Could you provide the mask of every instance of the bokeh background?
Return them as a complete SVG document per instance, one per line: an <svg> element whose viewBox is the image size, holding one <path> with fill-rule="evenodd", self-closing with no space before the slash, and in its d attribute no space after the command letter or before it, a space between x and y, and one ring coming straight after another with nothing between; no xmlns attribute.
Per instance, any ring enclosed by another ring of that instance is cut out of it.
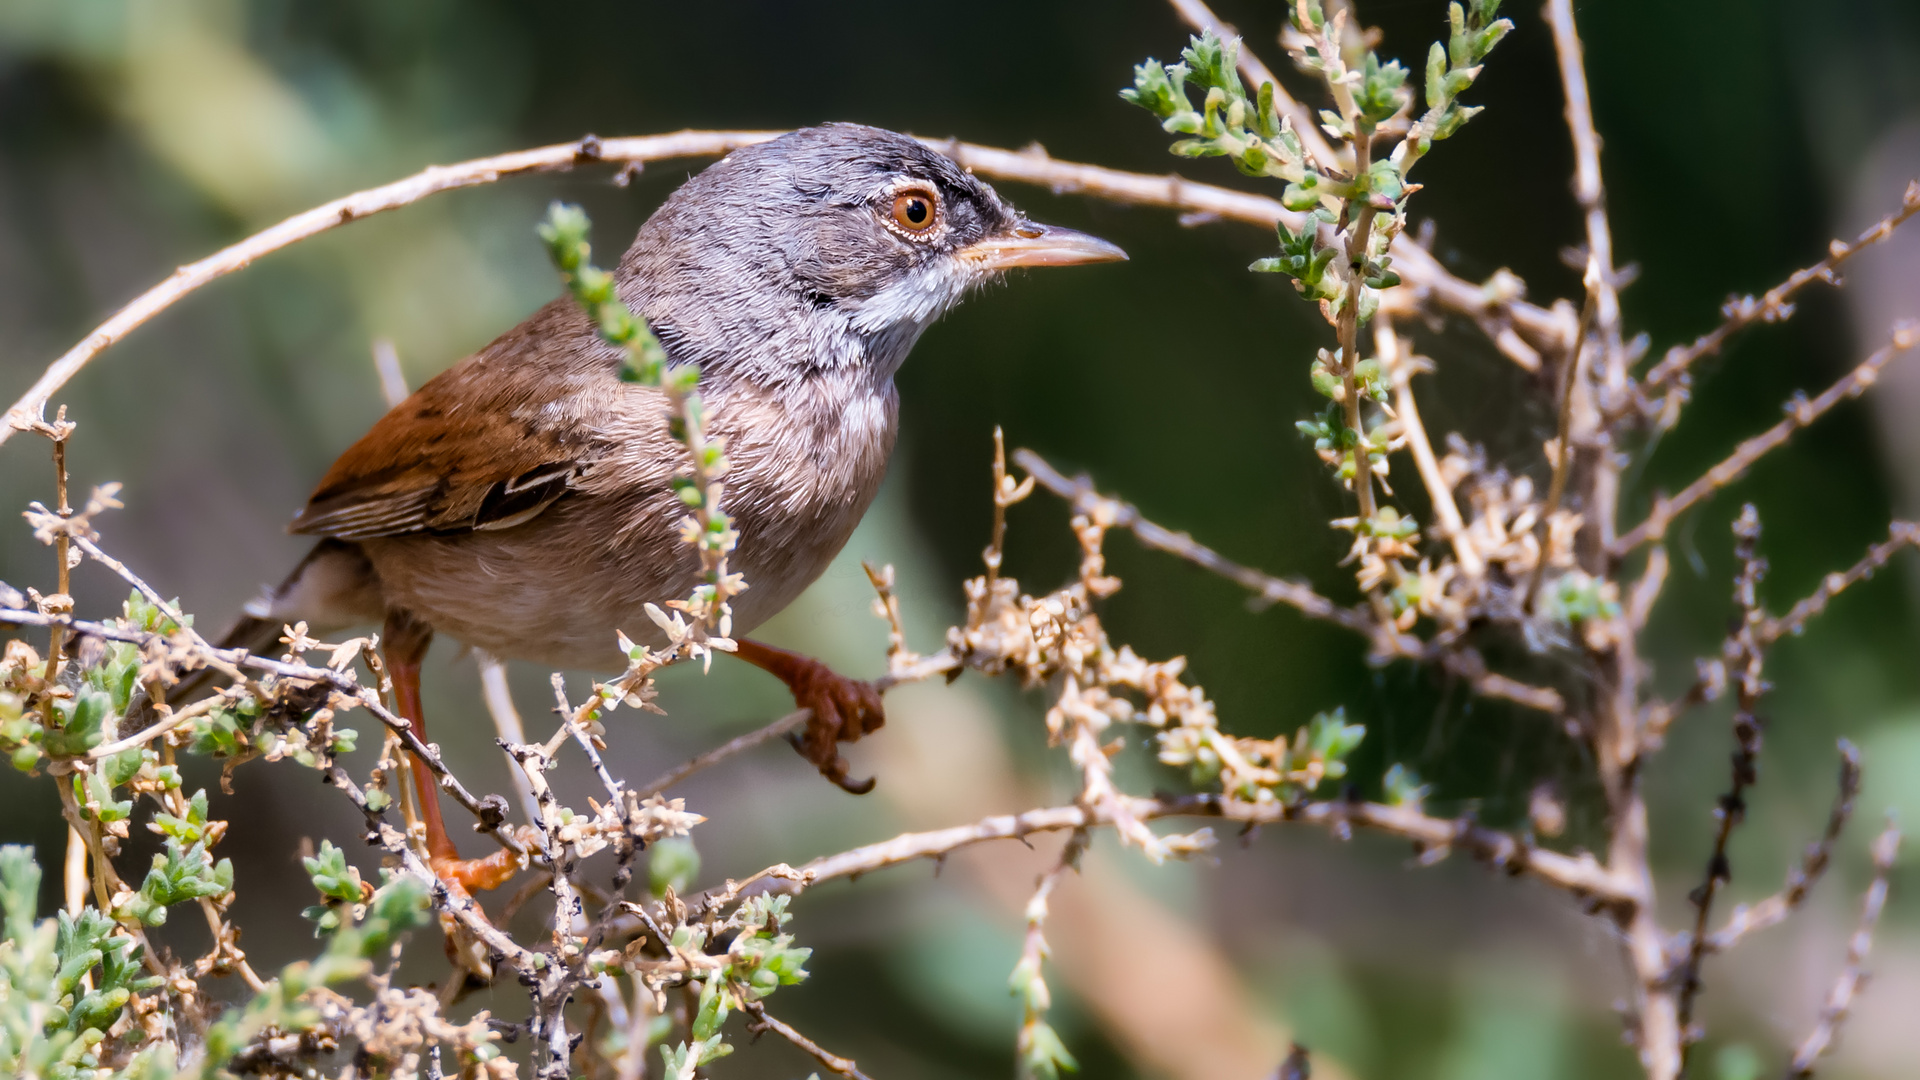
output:
<svg viewBox="0 0 1920 1080"><path fill-rule="evenodd" d="M10 400L59 352L170 269L322 200L440 163L578 137L853 120L1147 171L1173 168L1154 123L1116 98L1135 61L1178 53L1186 31L1150 0L545 5L494 0L5 0L0 3L0 397ZM904 437L883 497L838 564L768 635L868 675L884 662L858 559L895 562L917 644L933 649L986 538L992 426L1246 562L1350 596L1330 518L1346 511L1292 424L1316 406L1303 370L1327 331L1279 278L1242 272L1272 241L1257 231L1002 185L1033 216L1091 230L1129 249L1130 264L1025 277L977 298L928 334L901 375ZM1103 839L1055 908L1057 1020L1089 1077L1254 1077L1272 1070L1290 1036L1315 1048L1320 1075L1429 1080L1637 1075L1612 1010L1624 987L1614 944L1558 897L1463 862L1410 870L1402 844L1268 829L1191 866L1152 868ZM104 524L107 545L213 626L303 552L282 526L324 467L383 410L369 345L390 339L414 385L512 325L559 290L532 230L551 198L587 206L606 260L695 163L674 163L616 189L605 169L522 180L439 197L279 253L201 292L106 355L60 396L80 425L71 456L77 485L123 480L127 507ZM1623 0L1580 7L1619 258L1640 271L1623 302L1656 351L1707 329L1729 292L1759 292L1892 205L1920 164L1920 8L1900 0ZM1920 821L1920 666L1914 662L1914 567L1905 560L1775 654L1762 787L1734 850L1738 899L1770 893L1826 812L1838 736L1865 748L1869 795L1836 869L1798 921L1709 969L1703 1071L1728 1079L1776 1071L1838 970L1880 808ZM1365 665L1360 641L1279 610L1251 613L1233 587L1114 537L1110 630L1148 656L1186 655L1232 730L1268 735L1338 705L1370 729L1355 780L1371 792L1388 762L1407 762L1436 785L1432 807L1511 823L1543 781L1571 799L1576 840L1594 825L1577 749L1531 714L1478 704L1432 673ZM1052 845L984 851L819 890L796 907L815 978L779 995L777 1012L879 1076L1003 1076L1011 1065L1019 910ZM1039 697L972 679L890 696L888 728L852 755L881 785L863 800L832 790L777 744L687 784L708 882L895 834L1067 797L1071 782L1043 749ZM1663 685L1683 683L1730 613L1727 523L1743 499L1760 505L1776 610L1883 535L1890 514L1920 512L1920 382L1896 374L1875 406L1846 405L1685 523L1649 645ZM1476 281L1509 266L1541 300L1578 291L1561 252L1581 240L1551 43L1538 12L1523 3L1472 97L1488 111L1424 163L1414 213L1454 271ZM1861 261L1851 293L1811 292L1790 324L1750 332L1701 372L1695 405L1634 478L1636 500L1682 481L1858 360L1897 314L1920 314L1920 236ZM342 802L288 767L251 764L216 801L241 878L236 918L258 967L307 954L301 844L330 836L372 869ZM1427 382L1427 422L1530 462L1552 421L1522 378L1469 329L1415 328L1442 375ZM773 680L724 661L709 676L673 671L662 717L615 715L614 766L638 780L788 708ZM1875 957L1876 978L1830 1069L1836 1077L1920 1075L1920 874L1905 869ZM1662 886L1676 905L1700 871L1728 748L1724 708L1688 718L1651 778ZM477 787L508 790L468 658L442 642L427 677L435 737ZM1009 571L1041 589L1072 572L1063 510L1039 496L1013 513ZM0 840L34 842L55 862L62 836L48 779L0 778ZM1445 23L1439 0L1365 3L1388 54L1418 60ZM44 443L20 437L0 451L0 507L50 496ZM0 580L47 587L51 560L19 521L0 525ZM718 1075L799 1077L810 1063L766 1041L720 1064ZM1280 3L1223 3L1220 9L1276 67ZM77 580L82 611L109 612L124 591L91 568ZM536 730L544 725L545 672L514 669L519 701ZM469 999L518 1020L517 988ZM1240 185L1224 165L1181 162L1186 176ZM1150 764L1127 759L1136 786L1176 782ZM443 971L430 944L409 961L422 981Z"/></svg>

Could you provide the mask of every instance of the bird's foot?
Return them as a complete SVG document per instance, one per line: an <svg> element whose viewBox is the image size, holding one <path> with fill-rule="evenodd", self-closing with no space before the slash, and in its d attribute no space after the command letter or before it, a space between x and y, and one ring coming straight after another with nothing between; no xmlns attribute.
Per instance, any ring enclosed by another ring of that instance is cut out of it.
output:
<svg viewBox="0 0 1920 1080"><path fill-rule="evenodd" d="M789 683L797 704L813 712L805 728L787 736L796 749L828 779L852 794L865 794L874 789L875 779L854 780L848 777L848 764L838 751L837 743L855 741L881 727L886 719L880 693L873 683L840 675L818 661L806 660L803 672Z"/></svg>
<svg viewBox="0 0 1920 1080"><path fill-rule="evenodd" d="M462 890L466 894L498 888L512 878L523 866L521 858L512 851L501 849L483 858L469 859L438 855L429 858L429 866L439 879Z"/></svg>
<svg viewBox="0 0 1920 1080"><path fill-rule="evenodd" d="M880 691L873 683L840 675L818 660L747 639L739 639L735 655L781 679L788 686L798 706L812 711L805 729L788 735L788 742L825 777L852 794L864 794L874 789L874 779L854 780L848 777L848 763L838 754L837 743L854 741L880 728L886 722Z"/></svg>

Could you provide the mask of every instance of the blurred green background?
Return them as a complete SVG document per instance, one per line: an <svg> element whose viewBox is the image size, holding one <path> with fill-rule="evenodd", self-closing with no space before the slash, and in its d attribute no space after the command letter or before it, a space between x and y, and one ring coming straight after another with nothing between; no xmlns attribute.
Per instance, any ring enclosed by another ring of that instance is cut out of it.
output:
<svg viewBox="0 0 1920 1080"><path fill-rule="evenodd" d="M489 0L0 0L0 396L11 401L58 352L171 269L324 199L446 162L577 137L856 121L1158 173L1175 166L1152 120L1115 96L1141 58L1177 54L1186 34L1165 5L1135 2L536 4ZM904 434L883 499L839 563L771 635L867 675L884 662L858 559L895 561L919 646L932 650L986 539L992 425L1240 560L1352 596L1332 518L1347 511L1292 425L1316 406L1304 369L1328 331L1280 278L1241 271L1273 242L1257 230L1000 186L1034 217L1095 231L1131 252L1127 265L1028 276L977 297L928 335L900 376ZM1318 1050L1325 1074L1374 1078L1611 1077L1637 1073L1609 1008L1622 990L1613 943L1556 897L1461 864L1409 871L1400 845L1267 830L1197 866L1153 869L1103 843L1093 870L1111 911L1076 914L1061 931L1060 1026L1091 1077L1193 1076L1199 1045L1257 1060L1288 1033ZM127 506L103 526L108 547L213 626L304 550L282 527L325 466L383 410L369 343L391 339L413 385L483 344L559 291L532 229L551 198L590 210L605 262L694 163L675 163L617 189L600 169L453 193L325 235L207 288L110 352L68 388L76 485L123 480ZM1728 293L1761 291L1894 204L1920 117L1920 8L1900 0L1634 0L1580 7L1619 258L1640 271L1623 302L1656 351L1708 329ZM1802 920L1708 970L1706 1063L1729 1080L1801 1037L1840 960L1876 815L1892 803L1920 821L1920 667L1913 664L1912 566L1902 563L1775 654L1762 788L1735 848L1735 897L1769 893L1825 813L1838 736L1865 747L1870 793L1838 868ZM1368 668L1359 641L1280 609L1253 614L1233 586L1114 538L1110 631L1149 657L1185 654L1233 731L1270 735L1338 704L1371 732L1356 779L1369 792L1395 760L1437 784L1432 807L1512 823L1541 781L1572 798L1576 838L1593 836L1580 751L1535 715L1467 701L1457 684L1411 667ZM781 995L777 1012L879 1076L1005 1075L1016 1012L1004 989L1033 857L994 852L937 881L921 866L822 891L796 906L816 978ZM854 756L881 777L880 793L858 801L827 787L778 747L688 784L709 880L1070 792L1038 731L1039 698L971 680L890 698L891 726ZM1895 379L1886 406L1846 405L1685 523L1673 540L1674 574L1647 642L1662 687L1683 684L1730 614L1727 523L1743 499L1760 505L1776 610L1881 537L1920 470L1902 438L1919 403ZM1562 248L1582 242L1550 37L1525 4L1471 97L1488 111L1423 164L1413 220L1435 222L1434 250L1471 281L1509 266L1542 302L1578 289ZM1633 477L1636 509L1773 420L1791 391L1823 387L1877 342L1891 313L1920 314L1920 277L1888 253L1865 303L1816 289L1790 324L1752 331L1701 371L1694 406ZM352 841L353 820L318 784L288 785L286 766L243 767L225 799L247 948L269 967L307 953L300 839ZM1423 385L1427 427L1461 432L1525 466L1553 425L1536 389L1469 326L1413 327L1441 374ZM664 717L615 716L614 762L636 780L786 709L777 684L723 662L708 677L672 672ZM1879 973L1834 1063L1834 1076L1920 1074L1920 928L1909 869L1874 963ZM1658 856L1674 913L1703 860L1728 745L1723 708L1687 719L1652 775ZM469 661L444 642L429 673L429 712L457 771L506 790ZM1039 496L1013 514L1009 570L1038 590L1072 572L1064 510ZM0 779L0 840L36 842L52 863L62 838L48 779ZM1417 60L1445 23L1439 0L1381 0L1361 10L1384 31L1383 54ZM0 507L51 496L43 442L22 436L0 450ZM0 530L0 580L49 588L51 557L19 522ZM1223 3L1219 9L1275 67L1279 3ZM765 1042L719 1065L721 1076L804 1076L808 1063ZM107 613L123 591L91 567L77 579L82 612ZM544 672L515 670L522 710L543 728ZM1193 179L1246 184L1218 163L1179 163ZM1128 764L1135 787L1178 782L1145 762ZM517 989L475 998L518 1020ZM416 975L439 977L430 947Z"/></svg>

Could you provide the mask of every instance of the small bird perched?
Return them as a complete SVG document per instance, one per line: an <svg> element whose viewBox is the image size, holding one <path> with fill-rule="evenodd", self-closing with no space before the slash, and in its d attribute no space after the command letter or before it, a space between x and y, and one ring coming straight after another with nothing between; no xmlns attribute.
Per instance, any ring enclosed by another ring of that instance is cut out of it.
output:
<svg viewBox="0 0 1920 1080"><path fill-rule="evenodd" d="M1011 268L1124 260L1121 249L1084 233L1032 223L956 163L907 137L866 126L830 123L736 151L683 184L645 223L614 272L618 297L647 321L672 362L698 364L712 433L727 440L727 506L740 536L729 563L750 586L732 605L736 638L792 603L840 551L877 492L896 439L898 406L893 377L922 331L975 288ZM494 655L591 670L621 666L615 633L658 634L643 606L686 595L699 578L698 557L678 536L684 509L670 484L686 453L668 432L662 390L621 381L622 356L565 296L421 387L336 460L291 528L323 539L282 584L254 602L226 644L268 649L286 624L303 620L317 633L380 622L398 710L425 739L418 668L435 631ZM877 729L884 720L878 691L800 655L739 638L737 656L781 678L813 716L797 747L825 776L858 793L835 746ZM439 815L432 774L412 762L436 873L467 888L495 887L513 870L501 857L462 863Z"/></svg>

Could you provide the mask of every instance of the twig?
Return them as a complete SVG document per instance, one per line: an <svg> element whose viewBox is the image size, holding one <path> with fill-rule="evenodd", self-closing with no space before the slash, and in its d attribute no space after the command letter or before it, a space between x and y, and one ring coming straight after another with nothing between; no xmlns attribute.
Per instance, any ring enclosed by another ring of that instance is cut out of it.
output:
<svg viewBox="0 0 1920 1080"><path fill-rule="evenodd" d="M798 709L763 727L737 737L680 765L635 792L637 798L643 800L666 791L691 776L728 758L793 731L806 723L812 715L810 709Z"/></svg>
<svg viewBox="0 0 1920 1080"><path fill-rule="evenodd" d="M1600 141L1593 121L1590 94L1584 67L1583 52L1573 11L1572 0L1549 0L1545 14L1552 28L1565 102L1565 115L1575 154L1574 194L1583 212L1590 269L1598 283L1587 286L1598 302L1594 322L1607 346L1605 384L1615 394L1625 388L1626 372L1617 347L1619 313L1611 237L1599 159Z"/></svg>
<svg viewBox="0 0 1920 1080"><path fill-rule="evenodd" d="M1634 766L1644 740L1639 702L1644 671L1638 660L1635 635L1622 631L1604 655L1593 656L1599 667L1591 739L1610 818L1607 864L1642 900L1621 924L1623 951L1635 978L1636 994L1630 1032L1649 1080L1675 1080L1682 1068L1683 1032L1672 987L1668 984L1665 936L1656 911L1647 808ZM1599 368L1589 384L1600 388L1599 401L1586 403L1562 436L1562 459L1571 460L1571 443L1590 437L1601 445L1580 497L1584 520L1602 555L1614 545L1621 474L1611 444L1611 432L1600 425L1606 404L1628 394L1627 352L1621 345L1612 243L1599 158L1600 142L1594 123L1581 43L1571 0L1549 0L1544 14L1552 29L1575 161L1574 194L1583 212L1589 267L1595 271L1593 327L1600 340ZM1585 336L1576 328L1566 350L1580 350ZM1610 568L1589 558L1586 569L1610 575Z"/></svg>
<svg viewBox="0 0 1920 1080"><path fill-rule="evenodd" d="M777 137L780 131L685 131L668 135L582 140L434 167L394 183L348 195L292 217L200 261L185 266L114 314L52 364L0 419L0 444L42 418L50 398L93 358L195 290L280 249L364 217L399 208L433 195L528 173L565 170L590 163L639 163L685 157L713 156ZM1302 217L1285 210L1277 200L1187 181L1175 175L1153 176L1053 160L1037 147L1018 152L964 143L954 138L921 140L967 168L996 179L1035 184L1060 193L1079 193L1116 202L1158 206L1270 228L1283 219L1298 225ZM1470 317L1497 310L1536 344L1558 341L1564 334L1552 312L1517 300L1491 298L1481 286L1455 277L1427 252L1402 237L1391 246L1397 272L1417 294Z"/></svg>
<svg viewBox="0 0 1920 1080"><path fill-rule="evenodd" d="M1920 547L1920 524L1896 521L1890 524L1890 538L1871 547L1863 557L1845 571L1828 574L1811 594L1797 602L1785 615L1767 619L1754 635L1761 646L1768 647L1789 636L1801 633L1809 622L1823 612L1832 599L1847 588L1868 578L1889 563L1894 555L1907 546ZM1716 699L1725 681L1724 658L1720 661L1702 661L1698 677L1680 697L1668 702L1657 702L1649 707L1645 727L1647 738L1656 745L1674 720L1696 706Z"/></svg>
<svg viewBox="0 0 1920 1080"><path fill-rule="evenodd" d="M1394 411L1434 510L1441 534L1450 542L1462 575L1477 579L1485 572L1485 563L1473 545L1450 488L1442 474L1418 410L1410 382L1415 372L1413 358L1406 354L1405 346L1395 331L1389 314L1383 309L1374 318L1376 350L1380 360L1393 374L1394 392Z"/></svg>
<svg viewBox="0 0 1920 1080"><path fill-rule="evenodd" d="M1007 509L1028 497L1032 492L1035 480L1031 475L1024 481L1017 483L1007 475L1003 431L997 424L994 429L993 488L993 515L989 543L982 556L985 569L986 586L991 592L1003 563Z"/></svg>
<svg viewBox="0 0 1920 1080"><path fill-rule="evenodd" d="M1896 356L1920 343L1920 328L1903 321L1894 327L1888 343L1875 351L1856 368L1810 401L1798 395L1787 405L1788 416L1768 430L1741 443L1734 452L1671 498L1659 498L1646 519L1610 544L1609 553L1617 559L1646 542L1661 540L1675 516L1737 479L1761 457L1785 444L1795 432L1809 425L1844 400L1858 396L1874 385L1883 367Z"/></svg>
<svg viewBox="0 0 1920 1080"><path fill-rule="evenodd" d="M1564 716L1567 710L1565 699L1556 689L1531 685L1488 670L1484 658L1478 650L1465 646L1437 650L1442 668L1452 675L1465 679L1474 692L1483 696L1505 700L1555 716ZM1423 654L1409 659L1422 660L1430 657Z"/></svg>
<svg viewBox="0 0 1920 1080"><path fill-rule="evenodd" d="M1795 306L1786 302L1807 285L1818 280L1838 285L1837 269L1858 252L1890 237L1899 226L1920 211L1920 181L1913 181L1906 188L1900 208L1859 234L1852 243L1835 240L1830 243L1827 258L1796 272L1756 300L1751 295L1729 300L1723 308L1724 322L1689 345L1672 347L1641 382L1642 393L1654 393L1681 379L1695 361L1716 354L1733 335L1756 322L1773 323L1791 317Z"/></svg>
<svg viewBox="0 0 1920 1080"><path fill-rule="evenodd" d="M325 685L367 711L393 732L409 752L425 761L438 780L439 786L483 822L489 816L482 803L447 769L437 753L415 735L410 724L382 705L375 690L359 684L351 674L324 668L261 657L240 649L194 648L196 655L204 661L217 660L227 664L284 678ZM166 644L165 634L129 630L103 623L18 609L0 608L0 625L60 628L107 640L143 645ZM525 851L522 845L503 830L491 830L496 842L517 853Z"/></svg>
<svg viewBox="0 0 1920 1080"><path fill-rule="evenodd" d="M1086 475L1068 479L1031 449L1016 450L1013 460L1044 488L1071 502L1076 512L1093 516L1129 530L1143 545L1178 557L1247 588L1261 603L1285 603L1308 616L1328 621L1374 639L1381 657L1425 661L1438 660L1449 672L1468 679L1476 692L1557 715L1565 712L1565 700L1554 689L1537 687L1488 671L1479 654L1445 645L1431 646L1409 635L1386 634L1369 613L1339 606L1304 585L1270 575L1231 561L1182 532L1173 532L1145 518L1134 506L1100 494ZM947 671L944 665L917 677L924 678Z"/></svg>
<svg viewBox="0 0 1920 1080"><path fill-rule="evenodd" d="M1018 449L1013 455L1015 463L1049 491L1072 502L1076 512L1102 515L1115 526L1126 528L1145 546L1178 557L1235 582L1255 594L1264 603L1284 603L1313 618L1326 620L1370 636L1377 630L1369 614L1339 606L1300 583L1289 581L1240 565L1197 542L1184 532L1174 532L1145 519L1134 506L1101 495L1086 475L1069 480L1031 449Z"/></svg>
<svg viewBox="0 0 1920 1080"><path fill-rule="evenodd" d="M476 648L475 657L483 693L483 699L500 739L517 744L527 743L523 722L513 702L504 662ZM533 791L519 767L510 767L508 771L527 822L535 820L537 810Z"/></svg>
<svg viewBox="0 0 1920 1080"><path fill-rule="evenodd" d="M1070 834L1053 866L1041 876L1024 910L1027 923L1020 957L1009 980L1015 995L1022 999L1022 1020L1016 1039L1017 1075L1026 1080L1057 1071L1061 1045L1044 1018L1051 1007L1051 992L1045 981L1044 967L1051 950L1045 936L1045 924L1050 912L1049 897L1068 869L1075 869L1090 840L1089 833L1083 829Z"/></svg>
<svg viewBox="0 0 1920 1080"><path fill-rule="evenodd" d="M1300 823L1340 828L1358 826L1411 840L1431 856L1460 849L1509 874L1528 874L1572 894L1605 906L1626 907L1637 904L1639 897L1589 854L1567 855L1537 846L1532 841L1464 820L1436 818L1409 807L1366 802L1318 801L1292 805L1231 803L1212 794L1160 798L1125 797L1130 813L1140 821L1176 817L1217 817L1248 824ZM882 868L920 859L940 857L958 849L991 840L1023 838L1041 832L1101 827L1112 824L1102 809L1069 805L985 818L972 824L903 836L817 859L798 868L798 874L815 883L842 877L856 877Z"/></svg>
<svg viewBox="0 0 1920 1080"><path fill-rule="evenodd" d="M1872 936L1887 899L1890 875L1902 837L1897 827L1890 822L1873 845L1874 879L1865 896L1859 922L1849 944L1846 966L1834 984L1815 1028L1797 1049L1786 1075L1793 1080L1800 1080L1813 1074L1815 1064L1830 1048L1849 1013L1854 999L1868 976L1864 966L1872 947Z"/></svg>
<svg viewBox="0 0 1920 1080"><path fill-rule="evenodd" d="M1669 568L1669 560L1664 546L1656 545L1649 553L1646 565L1640 577L1632 587L1625 615L1628 627L1636 633L1644 629L1664 585Z"/></svg>
<svg viewBox="0 0 1920 1080"><path fill-rule="evenodd" d="M745 1001L740 1007L755 1018L752 1027L773 1031L813 1058L830 1071L849 1080L872 1080L858 1069L855 1061L831 1053L792 1027L774 1017L766 1011L761 1001Z"/></svg>
<svg viewBox="0 0 1920 1080"><path fill-rule="evenodd" d="M1796 910L1830 865L1832 853L1852 814L1860 790L1861 772L1859 750L1843 738L1839 744L1841 758L1836 795L1823 835L1805 851L1800 863L1789 873L1785 889L1754 905L1737 905L1724 926L1705 940L1705 950L1710 953L1726 952L1748 935L1780 923Z"/></svg>
<svg viewBox="0 0 1920 1080"><path fill-rule="evenodd" d="M1557 514L1564 496L1573 458L1573 428L1575 391L1582 374L1587 339L1592 330L1600 305L1601 281L1598 260L1590 255L1584 280L1587 292L1573 339L1564 354L1558 400L1555 446L1548 496L1536 526L1540 539L1541 553L1529 576L1521 607L1530 613L1548 561L1547 557L1552 520Z"/></svg>
<svg viewBox="0 0 1920 1080"><path fill-rule="evenodd" d="M190 720L211 711L215 706L229 702L234 690L223 690L175 712L169 712L164 718L134 734L91 749L85 754L88 760L99 761L138 746L145 746Z"/></svg>
<svg viewBox="0 0 1920 1080"><path fill-rule="evenodd" d="M1756 509L1748 503L1734 525L1739 570L1734 594L1741 618L1731 637L1737 702L1732 720L1736 744L1732 757L1730 787L1716 805L1716 830L1702 884L1688 896L1696 911L1688 952L1677 978L1677 1013L1683 1069L1687 1048L1698 1039L1692 1030L1693 1007L1701 986L1699 975L1707 950L1707 927L1719 888L1732 877L1727 851L1733 830L1745 820L1745 791L1757 780L1757 762L1762 742L1761 722L1756 712L1765 685L1762 679L1763 650L1755 635L1766 619L1757 596L1757 587L1767 568L1757 552L1760 530Z"/></svg>
<svg viewBox="0 0 1920 1080"><path fill-rule="evenodd" d="M1782 616L1768 620L1762 631L1763 638L1770 643L1801 632L1807 622L1822 613L1833 598L1850 586L1866 579L1888 564L1898 551L1910 546L1920 547L1920 525L1911 522L1895 521L1890 524L1889 539L1872 546L1865 556L1845 571L1827 574L1812 593L1795 604Z"/></svg>

